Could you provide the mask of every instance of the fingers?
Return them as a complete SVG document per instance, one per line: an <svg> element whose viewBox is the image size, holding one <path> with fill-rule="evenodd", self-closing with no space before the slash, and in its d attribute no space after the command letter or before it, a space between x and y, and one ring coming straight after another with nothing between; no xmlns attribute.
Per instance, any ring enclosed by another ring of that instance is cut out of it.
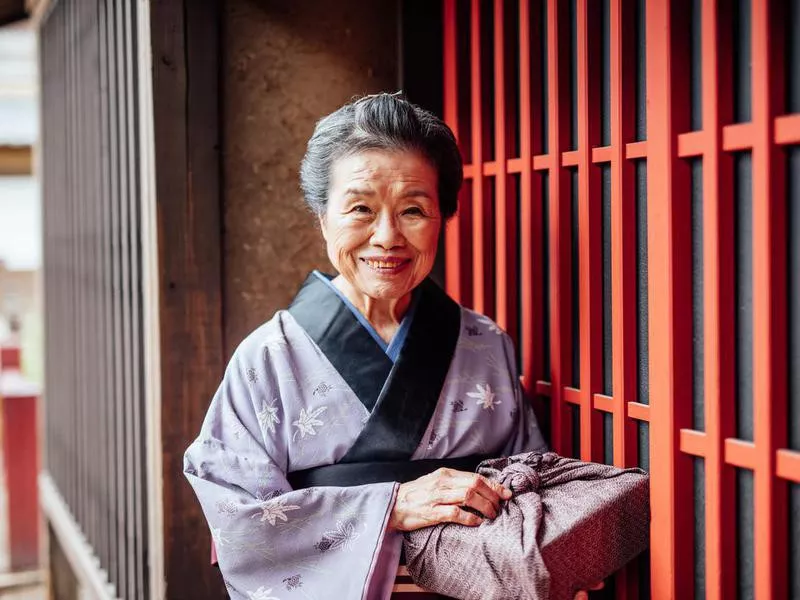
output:
<svg viewBox="0 0 800 600"><path fill-rule="evenodd" d="M483 521L481 517L464 510L455 505L438 505L434 510L438 522L448 522L455 523L467 526L479 526Z"/></svg>
<svg viewBox="0 0 800 600"><path fill-rule="evenodd" d="M390 519L390 526L398 530L407 531L443 522L451 522L469 526L476 526L482 524L484 518L460 507L464 506L477 511L487 518L494 519L498 514L500 502L511 497L510 490L477 474L457 471L443 468L415 480L400 485Z"/></svg>
<svg viewBox="0 0 800 600"><path fill-rule="evenodd" d="M579 590L574 597L574 600L588 600L589 595L587 590ZM588 587L588 590L594 591L599 590L604 588L604 582L600 580L600 582Z"/></svg>
<svg viewBox="0 0 800 600"><path fill-rule="evenodd" d="M508 500L512 495L511 491L503 485L489 480L483 476L472 473L468 475L475 490L490 501L499 503L500 500Z"/></svg>
<svg viewBox="0 0 800 600"><path fill-rule="evenodd" d="M464 502L464 505L476 510L486 517L490 519L496 518L499 511L499 506L491 502L477 492L468 491L467 496Z"/></svg>
<svg viewBox="0 0 800 600"><path fill-rule="evenodd" d="M500 484L491 481L480 475L472 473L462 473L458 472L454 478L456 486L460 486L466 490L465 500L468 500L472 495L477 494L489 501L498 510L501 501L511 497L511 491Z"/></svg>
<svg viewBox="0 0 800 600"><path fill-rule="evenodd" d="M465 505L478 511L486 517L493 520L498 514L498 507L476 491L470 488L465 489L461 488L455 489L441 489L437 491L436 500L437 504L454 505Z"/></svg>
<svg viewBox="0 0 800 600"><path fill-rule="evenodd" d="M588 589L593 591L600 590L604 588L604 581L601 581L589 587Z"/></svg>
<svg viewBox="0 0 800 600"><path fill-rule="evenodd" d="M494 519L498 514L501 501L511 496L511 491L499 484L493 482L478 474L442 469L437 474L435 492L436 497L435 502L442 504L457 504L467 506L478 511L487 518Z"/></svg>
<svg viewBox="0 0 800 600"><path fill-rule="evenodd" d="M503 485L491 481L479 474L447 469L440 469L434 473L436 474L439 487L456 488L473 488L490 501L494 503L498 503L500 499L509 499L512 495L511 491Z"/></svg>

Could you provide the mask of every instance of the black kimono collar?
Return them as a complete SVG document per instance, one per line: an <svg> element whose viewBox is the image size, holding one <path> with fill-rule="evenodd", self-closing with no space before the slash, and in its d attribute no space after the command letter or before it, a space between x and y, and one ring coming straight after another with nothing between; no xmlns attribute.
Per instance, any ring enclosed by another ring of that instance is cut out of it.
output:
<svg viewBox="0 0 800 600"><path fill-rule="evenodd" d="M410 458L420 442L434 411L450 365L460 330L461 308L428 278L418 288L420 296L406 340L394 365L382 349L338 296L323 282L311 273L287 310L314 341L371 414L358 438L341 462L354 462L366 460L401 460Z"/></svg>

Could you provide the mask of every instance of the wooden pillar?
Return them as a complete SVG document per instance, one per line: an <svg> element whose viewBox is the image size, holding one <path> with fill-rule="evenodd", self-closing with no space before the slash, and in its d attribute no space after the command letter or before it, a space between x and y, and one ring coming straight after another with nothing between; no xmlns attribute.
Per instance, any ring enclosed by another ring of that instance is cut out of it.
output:
<svg viewBox="0 0 800 600"><path fill-rule="evenodd" d="M149 20L152 48L152 87L157 249L156 284L157 288L160 361L159 368L162 490L151 490L150 499L163 502L163 574L167 584L166 597L223 597L224 587L218 572L209 566L210 536L201 508L182 471L184 451L199 432L202 419L224 369L221 302L221 234L219 160L220 141L219 112L219 3L213 2L151 2Z"/></svg>

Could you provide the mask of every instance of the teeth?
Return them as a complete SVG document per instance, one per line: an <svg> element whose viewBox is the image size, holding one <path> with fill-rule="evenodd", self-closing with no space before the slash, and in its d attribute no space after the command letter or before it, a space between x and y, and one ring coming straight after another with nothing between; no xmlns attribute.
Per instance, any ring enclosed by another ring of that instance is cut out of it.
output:
<svg viewBox="0 0 800 600"><path fill-rule="evenodd" d="M374 268L385 269L389 269L394 268L400 264L400 262L388 261L384 261L366 260L369 266Z"/></svg>

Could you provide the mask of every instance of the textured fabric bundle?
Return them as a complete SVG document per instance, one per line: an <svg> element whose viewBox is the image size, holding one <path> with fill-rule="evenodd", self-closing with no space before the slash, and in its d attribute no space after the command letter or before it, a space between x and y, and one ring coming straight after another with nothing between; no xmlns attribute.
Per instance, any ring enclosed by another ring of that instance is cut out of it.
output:
<svg viewBox="0 0 800 600"><path fill-rule="evenodd" d="M479 473L512 489L514 496L502 506L498 517L475 528L452 524L442 524L406 533L404 547L409 572L416 584L440 594L465 600L554 599L572 599L575 593L605 579L645 549L649 541L649 488L647 475L641 469L624 469L562 457L554 453L528 453L483 461L477 469Z"/></svg>

